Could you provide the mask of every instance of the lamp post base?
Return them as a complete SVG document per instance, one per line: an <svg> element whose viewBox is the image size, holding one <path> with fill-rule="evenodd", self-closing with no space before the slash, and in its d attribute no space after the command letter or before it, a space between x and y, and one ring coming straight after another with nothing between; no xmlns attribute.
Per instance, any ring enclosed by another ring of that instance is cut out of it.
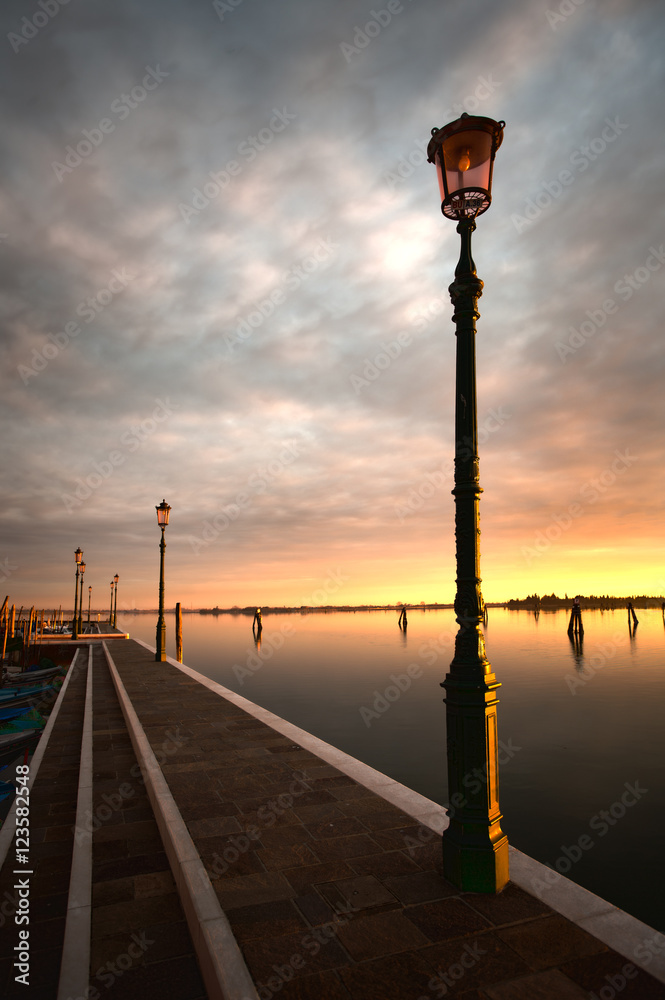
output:
<svg viewBox="0 0 665 1000"><path fill-rule="evenodd" d="M166 662L166 637L165 622L162 622L157 625L156 644L156 649L155 660L161 662Z"/></svg>
<svg viewBox="0 0 665 1000"><path fill-rule="evenodd" d="M509 881L509 846L507 837L504 833L496 843L487 842L484 846L472 847L457 842L453 830L444 832L442 843L444 877L454 885L464 891L491 894L499 893Z"/></svg>

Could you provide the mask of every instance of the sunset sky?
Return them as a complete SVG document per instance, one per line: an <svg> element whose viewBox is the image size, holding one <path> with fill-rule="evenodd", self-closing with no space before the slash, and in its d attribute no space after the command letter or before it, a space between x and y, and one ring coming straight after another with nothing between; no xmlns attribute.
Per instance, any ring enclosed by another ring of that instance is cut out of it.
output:
<svg viewBox="0 0 665 1000"><path fill-rule="evenodd" d="M76 546L84 551L93 607L107 608L112 574L120 574L118 609L157 605L160 536L154 509L164 497L173 508L166 538L166 603L189 607L453 601L455 584L452 482L455 335L448 291L460 249L454 224L442 217L434 168L423 155L432 129L468 112L506 120L504 140L496 158L492 208L478 220L473 250L483 288L477 338L483 593L488 602L541 593L665 593L663 482L665 410L665 87L665 10L654 0L504 0L380 0L374 5L353 0L169 0L4 1L1 16L3 126L0 197L2 475L0 582L11 603L72 607Z"/></svg>

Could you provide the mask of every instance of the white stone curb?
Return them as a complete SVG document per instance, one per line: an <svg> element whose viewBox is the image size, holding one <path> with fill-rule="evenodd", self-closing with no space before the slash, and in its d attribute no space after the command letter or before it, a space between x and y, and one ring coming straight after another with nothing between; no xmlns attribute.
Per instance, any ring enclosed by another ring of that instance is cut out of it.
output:
<svg viewBox="0 0 665 1000"><path fill-rule="evenodd" d="M205 868L175 802L113 661L105 641L103 647L135 753L145 780L146 787L164 846L174 876L198 959L209 1000L259 1000L257 992L227 918L222 910Z"/></svg>
<svg viewBox="0 0 665 1000"><path fill-rule="evenodd" d="M88 648L88 666L80 764L76 819L67 910L57 1000L86 996L88 992L91 943L92 855L92 832L87 836L81 836L79 831L85 831L86 811L91 817L93 800L93 652L91 644Z"/></svg>

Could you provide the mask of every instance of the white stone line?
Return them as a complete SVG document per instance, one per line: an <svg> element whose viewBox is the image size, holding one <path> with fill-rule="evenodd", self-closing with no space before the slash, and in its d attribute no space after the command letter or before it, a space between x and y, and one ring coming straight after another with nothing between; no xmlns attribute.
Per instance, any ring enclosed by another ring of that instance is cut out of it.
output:
<svg viewBox="0 0 665 1000"><path fill-rule="evenodd" d="M208 995L209 1000L259 1000L257 991L226 916L222 910L207 873L168 786L105 642L103 647L135 753L145 780L145 784L178 890Z"/></svg>
<svg viewBox="0 0 665 1000"><path fill-rule="evenodd" d="M93 650L91 644L88 648L88 665L79 775L76 819L70 878L68 903L58 989L57 1000L86 996L88 990L91 942L92 850L92 830L86 834L86 813L92 817L93 787Z"/></svg>
<svg viewBox="0 0 665 1000"><path fill-rule="evenodd" d="M73 675L80 647L75 653L49 717L40 738L39 742L29 763L30 771L28 787L31 791L48 744L50 736L65 696L66 690ZM14 801L0 830L0 870L3 865L10 847L13 841L15 830L15 814L16 802Z"/></svg>
<svg viewBox="0 0 665 1000"><path fill-rule="evenodd" d="M511 881L625 957L658 980L665 983L665 936L641 921L511 846L509 850ZM450 824L445 808L314 736L172 658L166 657L169 663L211 690L350 776L402 810L423 826L440 834ZM154 653L156 648L138 639L133 640Z"/></svg>

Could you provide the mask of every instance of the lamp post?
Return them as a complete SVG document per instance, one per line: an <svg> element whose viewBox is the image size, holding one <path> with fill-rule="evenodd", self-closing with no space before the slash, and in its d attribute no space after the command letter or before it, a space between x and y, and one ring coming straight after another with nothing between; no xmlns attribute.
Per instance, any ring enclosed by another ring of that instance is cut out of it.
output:
<svg viewBox="0 0 665 1000"><path fill-rule="evenodd" d="M78 638L78 593L79 571L82 555L83 554L79 546L75 552L76 571L75 582L75 598L73 619L72 626L72 639L75 640Z"/></svg>
<svg viewBox="0 0 665 1000"><path fill-rule="evenodd" d="M110 606L109 623L109 627L112 627L113 623L113 607L114 585L113 579L110 583L111 592L110 595Z"/></svg>
<svg viewBox="0 0 665 1000"><path fill-rule="evenodd" d="M164 499L156 509L158 524L161 529L160 556L159 610L159 615L156 630L156 652L155 657L156 661L166 661L166 647L164 612L164 557L166 544L164 533L169 520L170 507Z"/></svg>
<svg viewBox="0 0 665 1000"><path fill-rule="evenodd" d="M89 595L88 608L87 619L88 625L90 622L90 616L91 600L92 586L88 586Z"/></svg>
<svg viewBox="0 0 665 1000"><path fill-rule="evenodd" d="M79 615L78 620L78 634L82 633L83 629L82 622L82 613L83 591L83 576L85 571L86 565L83 561L80 564L80 573L81 577L80 582Z"/></svg>
<svg viewBox="0 0 665 1000"><path fill-rule="evenodd" d="M117 591L118 587L119 575L116 573L114 577L115 587L114 612L113 610L113 626L116 627L117 619Z"/></svg>
<svg viewBox="0 0 665 1000"><path fill-rule="evenodd" d="M459 628L456 638L454 656L444 683L447 727L447 757L449 796L449 825L442 836L444 878L466 891L497 893L509 879L508 841L500 826L498 779L497 692L499 684L486 657L482 630L485 608L480 586L479 507L480 496L475 365L475 322L479 315L477 305L483 288L471 254L471 235L476 227L475 219L490 207L494 156L502 141L505 122L465 114L442 129L433 129L427 159L436 165L444 216L456 220L461 239L461 253L450 289L456 332L455 470L454 479L457 587L454 607Z"/></svg>

